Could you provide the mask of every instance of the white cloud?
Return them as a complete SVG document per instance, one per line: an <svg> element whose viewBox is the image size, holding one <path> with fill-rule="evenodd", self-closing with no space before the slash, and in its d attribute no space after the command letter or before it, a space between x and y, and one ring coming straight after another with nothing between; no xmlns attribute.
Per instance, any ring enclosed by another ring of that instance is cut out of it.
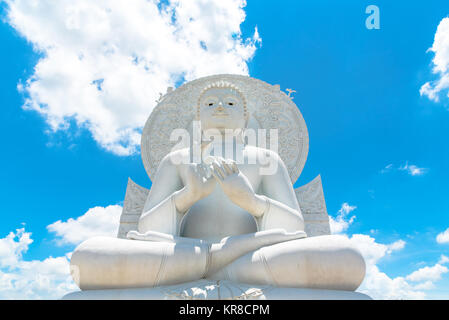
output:
<svg viewBox="0 0 449 320"><path fill-rule="evenodd" d="M439 264L444 264L449 263L449 257L445 256L446 255L441 255L440 259L438 263Z"/></svg>
<svg viewBox="0 0 449 320"><path fill-rule="evenodd" d="M360 287L357 291L367 294L374 299L423 299L427 296L423 290L430 288L429 284L417 286L411 284L402 276L392 278L380 270L378 264L381 260L395 252L400 250L405 247L406 242L401 239L389 244L384 244L377 242L375 238L364 234L354 234L349 238L360 251L364 257L366 264L366 275L364 280Z"/></svg>
<svg viewBox="0 0 449 320"><path fill-rule="evenodd" d="M9 233L6 237L0 239L0 299L58 299L69 292L78 290L69 273L69 268L71 252L61 257L49 257L43 260L26 261L23 257L32 242L31 233L25 231L25 227ZM115 237L117 233L122 206L116 205L111 205L106 207L95 207L90 209L83 215L75 219L71 218L64 222L59 221L47 226L48 231L56 233L58 243L75 245L93 236L103 235Z"/></svg>
<svg viewBox="0 0 449 320"><path fill-rule="evenodd" d="M378 264L381 260L395 252L404 248L406 243L402 239L389 244L378 243L375 238L368 235L360 234L354 234L350 239L363 255L366 263L366 276L358 291L365 293L374 299L423 299L427 296L423 290L430 288L429 284L418 286L410 284L405 278L400 276L392 278L380 270Z"/></svg>
<svg viewBox="0 0 449 320"><path fill-rule="evenodd" d="M362 234L353 234L350 239L354 244L360 251L364 257L367 264L376 264L379 260L387 255L391 254L394 251L402 250L405 246L406 242L402 240L398 240L390 244L383 244L376 242L376 239L368 235Z"/></svg>
<svg viewBox="0 0 449 320"><path fill-rule="evenodd" d="M406 242L400 239L388 245L388 252L390 252L403 249L405 246Z"/></svg>
<svg viewBox="0 0 449 320"><path fill-rule="evenodd" d="M448 272L448 268L441 264L449 262L449 258L442 255L439 262L433 266L426 266L419 269L406 276L391 277L381 271L378 265L381 260L397 251L402 250L407 243L401 239L389 244L378 243L375 238L368 235L360 234L354 234L349 238L360 251L365 258L366 266L366 276L358 291L365 293L374 299L426 299L426 292L435 288L435 282L441 279L442 275Z"/></svg>
<svg viewBox="0 0 449 320"><path fill-rule="evenodd" d="M409 175L414 176L418 176L423 175L426 173L428 169L426 168L420 168L415 165L409 165L408 162L403 166L398 169L404 171L406 171Z"/></svg>
<svg viewBox="0 0 449 320"><path fill-rule="evenodd" d="M408 174L412 176L419 176L423 175L428 172L428 168L421 168L415 165L414 165L407 162L402 166L398 166L400 167L395 168L393 164L389 164L383 168L379 173L384 174L390 172L394 170L404 171Z"/></svg>
<svg viewBox="0 0 449 320"><path fill-rule="evenodd" d="M365 278L361 286L358 291L368 294L372 298L378 300L392 300L415 299L425 299L426 295L422 288L418 288L409 284L403 277L390 278L386 273L380 271L377 265L367 265L367 270Z"/></svg>
<svg viewBox="0 0 449 320"><path fill-rule="evenodd" d="M353 222L356 217L357 216L351 216L349 220L346 219L349 213L355 210L357 206L351 206L347 203L343 203L343 204L338 213L336 218L329 216L329 220L331 232L333 234L339 234L347 230L348 228Z"/></svg>
<svg viewBox="0 0 449 320"><path fill-rule="evenodd" d="M60 257L48 257L43 260L26 261L23 256L28 250L29 246L33 241L30 233L22 228L10 233L5 237L0 239L0 299L59 299L67 293L79 290L70 275L70 265L71 251ZM119 220L122 209L120 205L112 205L105 207L95 207L90 209L83 215L75 219L71 218L64 222L58 221L46 227L51 232L55 232L57 243L75 245L90 237L102 235L116 237L119 224Z"/></svg>
<svg viewBox="0 0 449 320"><path fill-rule="evenodd" d="M441 244L445 243L449 243L449 228L448 228L443 232L439 233L436 238L436 241Z"/></svg>
<svg viewBox="0 0 449 320"><path fill-rule="evenodd" d="M430 267L427 266L415 271L406 277L406 279L414 282L425 281L437 281L441 279L442 274L447 273L449 270L448 268L437 263L434 266Z"/></svg>
<svg viewBox="0 0 449 320"><path fill-rule="evenodd" d="M155 1L139 0L131 1L107 0L51 1L5 0L8 6L8 22L43 55L35 67L33 76L17 86L27 97L24 107L38 112L44 117L52 131L68 129L72 123L89 130L94 138L103 148L119 155L128 155L137 152L140 141L139 132L155 104L160 92L165 93L167 86L173 86L180 81L218 73L248 74L247 63L255 53L257 44L262 42L256 29L252 38L243 40L240 25L245 19L245 0L170 0L167 5Z"/></svg>
<svg viewBox="0 0 449 320"><path fill-rule="evenodd" d="M363 234L353 234L349 236L343 233L342 235L347 237L361 252L366 262L366 277L357 291L364 293L375 299L425 299L428 291L435 288L435 284L447 270L444 264L449 262L449 257L442 255L439 262L435 265L431 267L423 267L406 276L391 277L380 270L379 263L384 259L405 248L406 242L401 239L388 244L379 243L373 236L373 231L371 235ZM331 226L331 230L341 233L347 230L351 223L354 217L348 218L348 214L357 208L355 206L351 206L345 203L339 211L337 219L330 219Z"/></svg>
<svg viewBox="0 0 449 320"><path fill-rule="evenodd" d="M427 282L420 283L414 286L413 288L417 290L429 290L434 289L436 288L434 283L431 281L425 281Z"/></svg>
<svg viewBox="0 0 449 320"><path fill-rule="evenodd" d="M11 232L4 238L0 238L0 268L6 267L12 265L17 264L22 257L23 253L27 251L28 247L33 241L31 238L31 233L25 232L25 228L21 228L16 230L16 232Z"/></svg>
<svg viewBox="0 0 449 320"><path fill-rule="evenodd" d="M63 244L78 244L85 240L94 236L106 236L117 237L120 216L122 211L122 207L118 205L111 205L106 207L100 207L100 206L89 209L85 214L75 219L71 218L64 222L60 220L48 226L47 229L51 232L56 233L58 243Z"/></svg>
<svg viewBox="0 0 449 320"><path fill-rule="evenodd" d="M31 238L31 233L25 232L24 228L12 232L4 238L0 239L1 252L0 255L0 299L58 299L67 293L78 289L69 275L69 261L67 256L53 258L49 257L41 261L40 260L24 261L23 254L27 252L29 246L33 241Z"/></svg>
<svg viewBox="0 0 449 320"><path fill-rule="evenodd" d="M436 102L440 102L440 97L442 93L449 97L449 22L449 18L443 18L440 22L435 35L433 46L428 50L434 52L433 65L433 73L439 76L437 80L425 83L420 90L420 94L426 96L430 99Z"/></svg>

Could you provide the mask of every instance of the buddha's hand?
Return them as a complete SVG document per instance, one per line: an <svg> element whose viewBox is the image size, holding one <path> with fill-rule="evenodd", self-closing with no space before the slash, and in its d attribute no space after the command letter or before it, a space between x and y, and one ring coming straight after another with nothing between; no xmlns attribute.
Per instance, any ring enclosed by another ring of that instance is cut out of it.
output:
<svg viewBox="0 0 449 320"><path fill-rule="evenodd" d="M185 186L179 191L175 192L174 196L175 206L179 212L184 213L194 204L198 201L206 197L212 193L215 188L216 182L214 178L204 164L198 164L192 163L187 165L185 173Z"/></svg>
<svg viewBox="0 0 449 320"><path fill-rule="evenodd" d="M223 191L233 203L257 217L262 215L267 207L267 203L265 198L256 194L248 179L238 168L234 160L228 160L218 157L214 157L214 159L211 163L211 173L220 185Z"/></svg>
<svg viewBox="0 0 449 320"><path fill-rule="evenodd" d="M186 176L185 186L187 194L194 200L198 201L206 197L212 193L215 187L216 183L215 179L209 172L204 164L191 163L187 167L186 173L185 178Z"/></svg>

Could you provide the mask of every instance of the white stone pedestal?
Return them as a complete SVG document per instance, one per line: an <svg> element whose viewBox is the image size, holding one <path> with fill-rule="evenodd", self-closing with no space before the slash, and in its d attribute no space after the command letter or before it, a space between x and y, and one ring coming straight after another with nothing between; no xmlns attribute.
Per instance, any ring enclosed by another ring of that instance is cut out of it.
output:
<svg viewBox="0 0 449 320"><path fill-rule="evenodd" d="M63 300L370 300L371 298L364 294L356 292L332 290L289 288L283 288L271 286L265 286L236 283L224 280L218 281L204 279L197 281L169 286L164 286L152 288L117 289L101 290L90 290L74 292L64 296Z"/></svg>

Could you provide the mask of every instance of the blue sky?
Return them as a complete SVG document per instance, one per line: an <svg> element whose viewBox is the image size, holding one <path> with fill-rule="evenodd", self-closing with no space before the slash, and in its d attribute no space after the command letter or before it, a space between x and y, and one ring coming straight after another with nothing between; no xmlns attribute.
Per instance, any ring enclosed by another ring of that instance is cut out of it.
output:
<svg viewBox="0 0 449 320"><path fill-rule="evenodd" d="M245 13L244 21L235 23L241 29L241 40L232 37L245 53L241 58L250 76L287 88L295 88L294 100L301 110L309 130L310 148L308 160L296 186L305 184L321 173L329 215L348 225L342 232L348 236L362 235L383 253L372 264L392 281L380 281L366 291L379 298L410 298L417 292L424 292L424 298L449 298L449 274L441 255L449 256L449 240L437 242L437 236L449 228L449 146L447 129L449 125L449 99L445 90L441 90L438 101L419 91L426 82L436 83L444 73L433 73L435 52L427 51L433 44L438 27L449 14L449 3L445 1L417 1L410 3L395 1L286 1L281 5L272 1L249 1L243 9L238 8L238 0L228 6ZM62 86L49 85L49 91L39 88L27 89L26 81L36 73L35 67L43 58L54 59L48 48L53 42L70 51L70 43L55 39L65 31L50 32L57 24L43 24L43 20L51 20L57 12L38 13L17 1L0 1L0 38L2 45L0 56L1 145L4 151L0 160L0 190L1 208L0 239L20 228L31 234L32 240L20 254L15 250L18 261L44 261L49 257L62 257L76 246L76 240L67 240L63 231L53 233L46 227L60 220L64 223L84 215L90 208L122 205L128 176L145 187L152 185L143 167L138 150L119 151L106 140L104 132L96 137L92 127L95 119L80 120L72 117L81 100L70 109L63 109L77 99L77 95L66 94ZM216 60L217 67L203 70L201 57L192 67L175 66L166 73L202 75L220 72L246 73L245 68L234 67L232 60ZM365 8L372 3L380 8L380 30L367 30ZM19 282L24 273L13 266L0 264L1 276L10 275ZM449 28L441 29L442 58L449 56ZM60 65L71 82L79 79L68 59ZM0 298L19 296L12 286L0 287ZM119 85L131 106L133 94L123 78ZM59 107L65 111L56 131L51 122ZM145 121L155 103L146 99L147 111L139 109ZM25 110L26 98L40 105L42 109ZM35 82L48 86L46 73L42 70ZM42 288L29 297L54 297ZM211 52L221 42L205 42ZM413 272L436 266L440 267L414 276ZM10 6L23 15L10 16ZM232 53L219 51L218 57L225 58ZM105 72L105 83L115 75ZM235 25L227 30L213 31L233 33ZM421 283L427 283L427 290L416 287ZM101 26L93 25L91 30L103 30ZM256 25L261 42L254 34ZM143 12L141 19L152 19ZM26 88L19 91L18 83ZM387 247L394 243L399 248ZM147 77L139 73L136 77Z"/></svg>

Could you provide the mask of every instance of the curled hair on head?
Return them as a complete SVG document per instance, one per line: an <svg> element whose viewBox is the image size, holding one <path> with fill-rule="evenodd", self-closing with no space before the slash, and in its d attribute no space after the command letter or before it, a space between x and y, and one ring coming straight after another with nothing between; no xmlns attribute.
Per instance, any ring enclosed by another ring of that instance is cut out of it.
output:
<svg viewBox="0 0 449 320"><path fill-rule="evenodd" d="M212 83L206 86L201 92L198 99L197 106L196 115L196 119L199 120L200 118L200 103L203 97L208 90L215 88L225 88L235 92L241 99L243 103L244 115L246 121L248 121L249 116L247 108L247 104L245 96L243 94L238 87L234 84L230 82L222 80L220 80Z"/></svg>

